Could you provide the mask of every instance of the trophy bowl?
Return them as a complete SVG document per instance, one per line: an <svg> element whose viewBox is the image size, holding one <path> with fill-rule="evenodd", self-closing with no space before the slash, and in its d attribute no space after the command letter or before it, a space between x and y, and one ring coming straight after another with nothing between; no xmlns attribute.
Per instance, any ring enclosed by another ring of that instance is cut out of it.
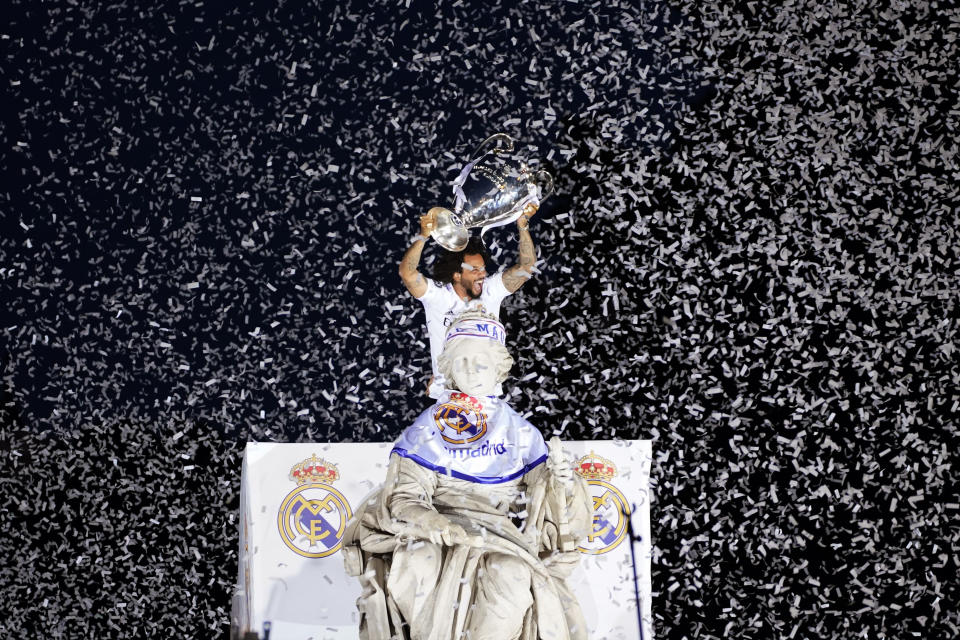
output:
<svg viewBox="0 0 960 640"><path fill-rule="evenodd" d="M449 251L462 251L468 243L470 235L469 229L461 224L455 213L443 207L434 207L427 213L436 215L436 225L431 237L443 247Z"/></svg>
<svg viewBox="0 0 960 640"><path fill-rule="evenodd" d="M455 206L453 211L438 206L431 211L437 211L437 224L431 236L448 251L462 251L470 237L470 228L481 227L481 236L489 229L510 223L518 219L528 204L538 205L553 192L553 179L547 171L531 167L525 160L513 154L514 142L507 134L498 133L484 140L471 154L471 159L454 182Z"/></svg>

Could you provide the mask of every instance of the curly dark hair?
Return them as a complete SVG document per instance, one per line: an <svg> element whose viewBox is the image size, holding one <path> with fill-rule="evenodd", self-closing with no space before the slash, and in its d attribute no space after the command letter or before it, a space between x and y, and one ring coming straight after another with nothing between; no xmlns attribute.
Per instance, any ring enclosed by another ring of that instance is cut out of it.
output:
<svg viewBox="0 0 960 640"><path fill-rule="evenodd" d="M462 264L466 255L480 255L488 272L493 268L490 254L480 237L476 236L471 236L465 249L458 252L451 252L441 248L433 265L432 272L432 278L439 283L446 284L453 282L453 275L462 271Z"/></svg>

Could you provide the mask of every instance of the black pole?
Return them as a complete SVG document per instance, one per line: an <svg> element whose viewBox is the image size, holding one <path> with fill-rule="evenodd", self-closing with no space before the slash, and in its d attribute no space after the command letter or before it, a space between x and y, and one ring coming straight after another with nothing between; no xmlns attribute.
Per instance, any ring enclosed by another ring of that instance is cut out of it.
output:
<svg viewBox="0 0 960 640"><path fill-rule="evenodd" d="M637 617L640 633L640 639L645 640L643 627L639 585L637 575L637 567L635 554L634 543L637 539L634 535L632 523L632 514L634 510L634 505L631 505L630 512L626 514L628 536L630 540L630 548L635 596L637 611Z"/></svg>

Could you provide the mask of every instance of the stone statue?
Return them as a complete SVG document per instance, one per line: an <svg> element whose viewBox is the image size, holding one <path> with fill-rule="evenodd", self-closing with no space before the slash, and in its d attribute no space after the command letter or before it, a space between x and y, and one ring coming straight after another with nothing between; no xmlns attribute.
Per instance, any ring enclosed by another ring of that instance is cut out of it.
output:
<svg viewBox="0 0 960 640"><path fill-rule="evenodd" d="M469 640L586 640L586 626L579 605L565 581L580 559L577 544L592 528L592 505L584 480L574 473L555 437L548 447L538 430L493 393L507 375L513 361L506 349L504 327L491 317L468 311L450 326L438 364L452 386L402 434L393 448L384 486L365 500L346 528L343 550L348 573L360 577L364 590L360 601L360 639Z"/></svg>

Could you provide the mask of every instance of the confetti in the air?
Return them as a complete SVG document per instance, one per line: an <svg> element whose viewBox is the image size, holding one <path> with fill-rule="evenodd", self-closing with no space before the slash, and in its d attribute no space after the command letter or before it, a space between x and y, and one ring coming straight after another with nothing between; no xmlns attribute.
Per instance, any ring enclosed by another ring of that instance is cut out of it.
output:
<svg viewBox="0 0 960 640"><path fill-rule="evenodd" d="M0 356L3 401L0 428L0 635L7 637L226 637L236 573L240 462L245 441L391 441L425 406L430 364L422 311L397 276L397 265L423 211L452 204L451 184L476 143L502 130L555 176L556 190L529 224L540 255L532 278L501 310L515 364L506 399L545 433L568 439L654 439L652 504L654 629L662 638L954 638L960 636L957 462L960 391L958 84L960 13L953 3L682 2L290 3L254 9L214 4L21 3L1 26L4 150L0 194ZM513 225L485 234L500 269L517 259ZM420 268L429 274L438 247L430 242Z"/></svg>

